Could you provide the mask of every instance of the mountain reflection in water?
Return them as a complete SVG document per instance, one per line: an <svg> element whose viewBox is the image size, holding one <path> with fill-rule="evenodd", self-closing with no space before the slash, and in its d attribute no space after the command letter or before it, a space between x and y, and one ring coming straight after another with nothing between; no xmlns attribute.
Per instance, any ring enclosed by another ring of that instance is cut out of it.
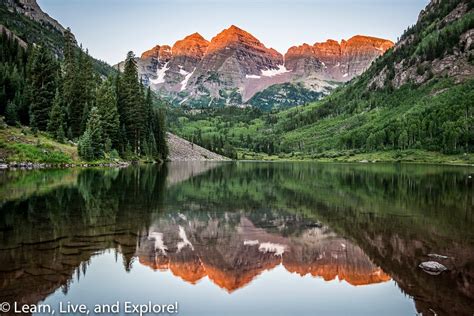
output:
<svg viewBox="0 0 474 316"><path fill-rule="evenodd" d="M287 214L279 214L270 220L267 213L262 212L257 215L268 223L278 222L279 227L284 229L291 225L294 233L290 236L286 236L276 226L273 232L255 226L247 216L239 213L209 214L198 214L209 217L204 218L191 214L185 215L181 213L156 222L150 227L148 235L142 238L137 253L140 263L158 270L169 270L175 275L190 283L195 283L206 276L221 288L231 292L243 287L264 271L272 269L281 264L290 272L321 277L328 281L338 278L354 285L362 285L387 281L391 278L372 263L360 248L349 241L334 234L326 227L307 228L304 221L296 217L292 217Z"/></svg>
<svg viewBox="0 0 474 316"><path fill-rule="evenodd" d="M254 281L281 266L287 273L328 281L339 280L349 286L369 286L394 280L407 300L413 300L417 312L427 314L434 311L440 315L471 315L474 311L474 269L473 194L472 169L462 167L296 163L173 163L163 166L151 166L110 169L24 171L4 172L0 177L0 301L35 304L44 300L57 299L83 283L94 258L112 249L121 260L125 270L130 272L138 264L149 267L149 274L155 270L171 272L179 282L198 284L206 278L236 299L235 293L252 286ZM420 262L429 260L428 253L439 253L451 257L440 261L450 269L436 278L416 268ZM388 296L386 302L402 299Z"/></svg>

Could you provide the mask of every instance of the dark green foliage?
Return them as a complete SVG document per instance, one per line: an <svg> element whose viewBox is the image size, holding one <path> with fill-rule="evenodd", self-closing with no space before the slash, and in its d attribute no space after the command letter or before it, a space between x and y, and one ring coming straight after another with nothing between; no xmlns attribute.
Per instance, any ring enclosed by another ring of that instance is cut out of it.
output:
<svg viewBox="0 0 474 316"><path fill-rule="evenodd" d="M73 139L79 137L83 132L88 119L88 111L94 106L95 98L95 92L97 80L88 54L81 50L77 53L69 47L74 47L73 36L67 32L65 34L65 46L68 51L65 56L63 71L64 72L63 87L64 99L67 103L69 117L68 119Z"/></svg>
<svg viewBox="0 0 474 316"><path fill-rule="evenodd" d="M127 140L134 154L138 156L142 154L143 148L142 148L144 139L147 136L145 123L146 119L144 102L144 98L138 76L137 66L133 52L129 52L127 55L123 74L120 79L118 89L119 97L118 108Z"/></svg>
<svg viewBox="0 0 474 316"><path fill-rule="evenodd" d="M49 135L59 141L79 139L79 155L86 160L93 160L105 158L118 158L120 154L129 158L146 156L156 159L167 159L167 149L165 137L165 122L163 113L155 109L154 94L150 91L145 92L142 85L139 81L132 53L123 76L103 80L93 67L93 60L87 53L77 47L74 37L68 28L64 34L64 60L56 58L46 46L25 49L21 47L16 39L4 32L0 38L0 115L6 116L6 122L11 125L26 124L31 126L34 133L38 131L48 131Z"/></svg>
<svg viewBox="0 0 474 316"><path fill-rule="evenodd" d="M257 144L262 147L266 147L267 139L271 134L264 134L258 133L258 128L255 128L255 123L261 122L261 118L270 116L270 113L265 113L259 109L252 107L241 108L232 106L223 108L211 108L191 109L186 107L178 108L168 108L167 116L168 124L173 132L209 150L225 155L225 150L228 155L232 147L232 156L236 158L236 148L252 148Z"/></svg>
<svg viewBox="0 0 474 316"><path fill-rule="evenodd" d="M453 48L458 46L460 39L460 35L470 29L474 29L474 13L469 13L453 23L431 33L423 38L416 52L426 60L430 61L434 59L442 57L446 53L452 53Z"/></svg>
<svg viewBox="0 0 474 316"><path fill-rule="evenodd" d="M32 53L20 45L16 38L8 36L4 29L0 38L0 115L4 115L9 117L10 122L17 121L24 123L29 123L29 117L27 101L27 88L26 79L28 56ZM7 109L7 105L9 105L8 114L6 113Z"/></svg>
<svg viewBox="0 0 474 316"><path fill-rule="evenodd" d="M286 83L280 84L273 85L255 94L247 103L264 111L269 111L275 109L285 109L315 101L322 97L321 93L310 90L304 87L303 83Z"/></svg>
<svg viewBox="0 0 474 316"><path fill-rule="evenodd" d="M93 160L102 158L104 154L105 146L106 142L104 138L104 134L102 124L102 119L97 108L98 107L93 107L90 112L85 131L81 137L79 142L78 149L79 154L83 159L88 160Z"/></svg>
<svg viewBox="0 0 474 316"><path fill-rule="evenodd" d="M34 51L31 64L29 80L29 84L34 92L30 108L30 122L31 126L39 130L46 130L49 118L49 113L51 109L57 86L59 66L57 62L48 50L44 46Z"/></svg>
<svg viewBox="0 0 474 316"><path fill-rule="evenodd" d="M5 5L0 5L0 25L3 25L16 34L20 38L26 42L32 44L34 43L38 45L45 46L55 57L63 57L64 42L62 33L52 25L43 22L41 23L35 21L21 14L10 11ZM116 74L116 70L106 63L88 56L93 66L94 71L104 76L108 76ZM80 49L76 46L75 46L76 54Z"/></svg>
<svg viewBox="0 0 474 316"><path fill-rule="evenodd" d="M15 103L11 101L8 101L5 112L5 122L9 125L13 126L17 125L18 121L18 112Z"/></svg>
<svg viewBox="0 0 474 316"><path fill-rule="evenodd" d="M57 89L55 97L53 101L53 105L51 110L49 119L47 127L47 131L51 134L52 137L60 142L64 142L66 133L65 132L66 125L65 116L65 108L63 104L63 101L59 92Z"/></svg>
<svg viewBox="0 0 474 316"><path fill-rule="evenodd" d="M165 160L168 156L168 147L166 142L165 115L163 110L157 109L153 109L151 115L151 129L156 146L156 156L158 159Z"/></svg>
<svg viewBox="0 0 474 316"><path fill-rule="evenodd" d="M120 121L118 112L117 107L117 100L115 88L113 81L110 79L106 79L108 80L103 81L97 90L96 95L96 105L102 120L102 124L105 138L110 141L110 148L120 148Z"/></svg>

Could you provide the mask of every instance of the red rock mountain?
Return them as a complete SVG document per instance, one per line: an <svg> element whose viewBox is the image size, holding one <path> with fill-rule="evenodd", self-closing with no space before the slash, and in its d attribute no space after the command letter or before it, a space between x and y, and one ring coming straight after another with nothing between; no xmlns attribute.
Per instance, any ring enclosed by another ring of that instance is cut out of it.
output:
<svg viewBox="0 0 474 316"><path fill-rule="evenodd" d="M198 33L192 34L177 42L171 47L167 45L158 45L142 54L138 61L139 71L144 82L176 104L186 104L192 106L207 106L244 105L257 93L271 86L285 83L302 84L309 91L318 92L320 96L327 94L335 87L334 82L345 82L359 75L368 68L372 61L394 45L391 41L372 37L358 35L340 42L329 40L323 43L307 44L291 47L284 56L275 50L267 47L251 34L233 25L214 36L209 42Z"/></svg>
<svg viewBox="0 0 474 316"><path fill-rule="evenodd" d="M209 42L202 37L199 33L195 33L188 36L183 39L178 41L173 45L172 50L172 55L176 57L179 56L184 56L197 59L201 59L207 51L209 44Z"/></svg>
<svg viewBox="0 0 474 316"><path fill-rule="evenodd" d="M323 43L316 43L311 46L307 44L291 47L285 55L285 59L287 68L301 75L309 75L308 72L315 71L319 72L323 75L324 79L340 81L347 81L360 74L368 68L372 61L389 49L395 44L391 41L372 37L357 35L346 41L342 39L341 43L334 40L328 40Z"/></svg>
<svg viewBox="0 0 474 316"><path fill-rule="evenodd" d="M142 59L154 58L167 61L172 58L171 47L167 45L158 45L149 50L144 52L141 56Z"/></svg>

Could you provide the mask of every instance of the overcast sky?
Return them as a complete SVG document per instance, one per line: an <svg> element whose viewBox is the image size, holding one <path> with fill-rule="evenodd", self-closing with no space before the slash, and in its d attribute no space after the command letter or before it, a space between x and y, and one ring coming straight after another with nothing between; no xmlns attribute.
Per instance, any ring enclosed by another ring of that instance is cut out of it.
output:
<svg viewBox="0 0 474 316"><path fill-rule="evenodd" d="M114 64L123 59L128 51L132 50L138 55L158 44L171 44L187 35L198 32L209 40L220 31L234 24L254 35L268 47L272 47L284 54L290 46L306 43L312 44L329 38L337 40L346 39L358 34L367 35L390 39L396 41L406 27L415 23L419 13L427 4L429 0L244 0L79 0L38 0L41 8L66 27L70 27L78 40L95 57Z"/></svg>

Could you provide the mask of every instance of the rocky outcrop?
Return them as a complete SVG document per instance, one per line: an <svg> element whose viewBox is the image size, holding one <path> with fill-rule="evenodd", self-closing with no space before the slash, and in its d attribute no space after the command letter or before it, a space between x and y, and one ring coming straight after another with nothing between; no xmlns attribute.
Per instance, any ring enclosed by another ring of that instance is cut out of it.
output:
<svg viewBox="0 0 474 316"><path fill-rule="evenodd" d="M442 5L440 0L432 0L420 14L416 26L406 33L394 47L394 54L393 58L396 62L391 61L384 63L384 67L378 70L368 84L369 89L386 87L388 85L398 88L408 83L420 85L434 78L450 77L457 83L472 79L474 75L474 29L466 27L457 37L457 41L453 41L443 47L448 40L447 36L452 36L462 26L452 27L453 24L472 12L467 1L455 1ZM467 18L464 25L469 25ZM427 43L431 45L427 50ZM423 36L417 34L423 32ZM447 31L447 27L452 28Z"/></svg>
<svg viewBox="0 0 474 316"><path fill-rule="evenodd" d="M240 90L244 89L244 83L248 78L260 76L262 71L278 69L279 65L283 65L283 56L273 49L266 48L261 42L249 33L233 25L220 33L212 39L206 52L190 80L190 84L191 96L199 95L203 89L208 90L210 96L216 98L220 97L221 90L230 90L236 88Z"/></svg>
<svg viewBox="0 0 474 316"><path fill-rule="evenodd" d="M142 59L155 58L165 62L170 60L172 56L171 51L171 47L167 45L157 45L151 49L142 53L141 58Z"/></svg>
<svg viewBox="0 0 474 316"><path fill-rule="evenodd" d="M226 161L230 159L210 151L175 135L167 132L167 142L169 150L168 160L173 161Z"/></svg>
<svg viewBox="0 0 474 316"><path fill-rule="evenodd" d="M158 45L142 54L137 63L143 82L175 104L201 107L252 104L248 102L255 94L275 85L288 83L302 86L308 91L299 95L312 95L316 99L328 94L334 87L334 82L345 82L362 73L374 60L394 44L387 40L359 35L341 43L331 40L311 46L307 44L290 48L284 56L272 48L268 48L251 34L233 25L214 36L209 42L198 33L194 33L177 42L171 47L167 45ZM297 105L309 100L300 100L295 96L296 100L287 103Z"/></svg>
<svg viewBox="0 0 474 316"><path fill-rule="evenodd" d="M5 3L10 10L13 10L28 17L33 20L42 24L48 24L50 25L62 33L65 31L64 27L56 20L51 17L42 10L38 4L36 0L5 0L1 3Z"/></svg>
<svg viewBox="0 0 474 316"><path fill-rule="evenodd" d="M4 26L0 24L0 33L6 32L4 33L6 33L8 37L12 37L17 40L19 45L24 48L26 49L28 45L28 44L14 33Z"/></svg>

